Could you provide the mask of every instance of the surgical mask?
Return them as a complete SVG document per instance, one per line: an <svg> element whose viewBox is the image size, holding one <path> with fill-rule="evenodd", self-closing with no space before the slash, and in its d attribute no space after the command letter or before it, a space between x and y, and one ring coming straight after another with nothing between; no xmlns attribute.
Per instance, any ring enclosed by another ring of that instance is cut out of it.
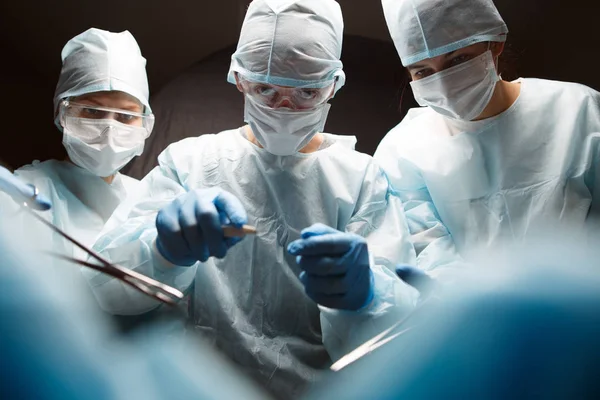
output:
<svg viewBox="0 0 600 400"><path fill-rule="evenodd" d="M143 153L145 138L148 136L144 127L126 125L110 119L98 120L69 117L71 121L63 128L63 144L72 162L99 177L106 177L114 175L134 157Z"/></svg>
<svg viewBox="0 0 600 400"><path fill-rule="evenodd" d="M273 109L260 104L246 94L245 109L245 120L249 125L259 143L270 153L281 156L285 156L294 154L306 146L317 133L323 131L330 107L330 104L325 103L309 110L293 111L285 108Z"/></svg>
<svg viewBox="0 0 600 400"><path fill-rule="evenodd" d="M483 54L467 62L442 71L423 79L412 81L411 85L415 99L422 106L428 106L438 113L451 118L470 121L479 116L484 110L491 100L496 84L500 79L497 73L492 53L489 49Z"/></svg>

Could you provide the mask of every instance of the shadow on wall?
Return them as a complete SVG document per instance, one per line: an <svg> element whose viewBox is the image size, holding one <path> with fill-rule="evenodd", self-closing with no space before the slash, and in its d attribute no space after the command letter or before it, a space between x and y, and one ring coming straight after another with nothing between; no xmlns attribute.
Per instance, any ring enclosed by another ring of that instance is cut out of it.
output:
<svg viewBox="0 0 600 400"><path fill-rule="evenodd" d="M244 124L243 97L236 87L226 81L231 56L236 47L230 47L200 61L166 85L150 100L156 116L156 123L153 134L147 141L144 154L133 161L123 172L140 179L157 164L157 155L170 144L184 138L238 128ZM331 101L332 106L326 126L326 132L358 136L357 150L371 154L385 134L400 121L403 115L400 110L401 86L405 76L392 43L346 35L342 58L347 79L346 84ZM409 89L402 108L406 110L414 104Z"/></svg>

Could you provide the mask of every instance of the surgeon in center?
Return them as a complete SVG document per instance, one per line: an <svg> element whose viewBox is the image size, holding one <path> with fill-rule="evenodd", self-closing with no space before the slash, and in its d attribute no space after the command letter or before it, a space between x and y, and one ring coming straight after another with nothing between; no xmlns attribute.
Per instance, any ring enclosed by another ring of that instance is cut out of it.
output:
<svg viewBox="0 0 600 400"><path fill-rule="evenodd" d="M159 166L143 179L139 202L129 206L127 221L114 229L103 233L94 248L108 258L184 291L191 291L190 327L219 349L277 398L296 398L336 359L412 311L419 294L400 280L393 271L397 264L415 264L415 256L399 199L391 193L385 175L371 157L354 151L355 138L322 133L330 106L329 101L346 82L341 57L343 21L339 4L332 0L256 0L250 3L227 79L242 93L247 125L216 134L185 139L169 146L159 157ZM112 314L133 315L145 313L158 307L157 303L117 281L94 271L85 272L101 306ZM256 227L258 233L241 238L225 237L222 226L242 227L245 223Z"/></svg>

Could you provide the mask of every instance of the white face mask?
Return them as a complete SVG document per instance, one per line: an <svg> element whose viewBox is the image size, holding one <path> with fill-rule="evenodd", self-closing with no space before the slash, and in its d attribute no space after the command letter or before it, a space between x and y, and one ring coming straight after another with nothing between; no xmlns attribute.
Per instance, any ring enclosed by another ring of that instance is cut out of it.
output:
<svg viewBox="0 0 600 400"><path fill-rule="evenodd" d="M245 120L249 125L259 143L270 153L281 156L285 156L294 154L306 146L317 133L323 131L329 110L331 105L326 103L309 110L294 111L287 109L273 109L260 104L246 95L245 108Z"/></svg>
<svg viewBox="0 0 600 400"><path fill-rule="evenodd" d="M484 110L492 98L496 84L499 80L492 53L488 50L483 54L467 62L442 71L423 79L412 81L411 85L415 99L422 106L428 106L438 113L451 118L470 121L479 116Z"/></svg>
<svg viewBox="0 0 600 400"><path fill-rule="evenodd" d="M72 162L99 177L108 177L114 175L134 157L142 154L147 133L146 129L142 127L123 124L111 119L98 120L69 117L74 119L63 130L63 144Z"/></svg>

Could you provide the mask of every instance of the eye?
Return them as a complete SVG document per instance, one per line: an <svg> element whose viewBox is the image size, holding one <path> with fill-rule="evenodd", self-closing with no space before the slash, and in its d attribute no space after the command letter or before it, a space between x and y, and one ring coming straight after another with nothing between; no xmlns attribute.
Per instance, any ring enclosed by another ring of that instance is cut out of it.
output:
<svg viewBox="0 0 600 400"><path fill-rule="evenodd" d="M471 56L469 55L464 54L456 57L451 60L450 65L453 66L459 65L471 59Z"/></svg>
<svg viewBox="0 0 600 400"><path fill-rule="evenodd" d="M414 80L417 80L422 79L433 74L433 73L432 69L428 68L427 68L411 72L412 75Z"/></svg>
<svg viewBox="0 0 600 400"><path fill-rule="evenodd" d="M264 85L259 85L255 87L254 91L258 94L262 96L272 96L275 94L275 90L272 87Z"/></svg>
<svg viewBox="0 0 600 400"><path fill-rule="evenodd" d="M132 124L139 119L139 117L132 115L122 113L118 113L116 116L116 120L122 123L127 124Z"/></svg>
<svg viewBox="0 0 600 400"><path fill-rule="evenodd" d="M83 118L97 119L101 119L106 118L106 112L102 110L98 110L93 108L82 108L80 112L81 114L80 116Z"/></svg>
<svg viewBox="0 0 600 400"><path fill-rule="evenodd" d="M300 91L299 90L299 95L303 100L307 100L315 98L319 93L320 92L316 89L304 89Z"/></svg>

